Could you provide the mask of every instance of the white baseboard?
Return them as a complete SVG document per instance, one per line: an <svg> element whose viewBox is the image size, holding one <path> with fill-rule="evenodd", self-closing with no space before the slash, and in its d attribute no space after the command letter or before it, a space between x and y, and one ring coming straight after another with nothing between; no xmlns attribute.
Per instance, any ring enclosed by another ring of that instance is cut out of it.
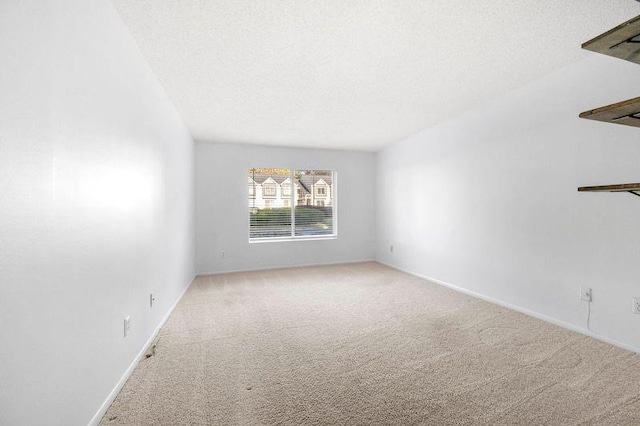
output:
<svg viewBox="0 0 640 426"><path fill-rule="evenodd" d="M197 275L195 275L190 281L162 319L148 340L131 363L121 378L106 399L94 416L88 424L90 426L97 426L100 422L107 411L135 369L139 362L143 357L172 313L192 283Z"/></svg>
<svg viewBox="0 0 640 426"><path fill-rule="evenodd" d="M248 272L264 271L281 269L298 268L306 267L323 266L339 265L359 263L368 262L378 262L375 258L369 258L371 259L350 260L346 261L334 262L318 263L302 264L288 265L268 267L250 268L240 269L220 270L209 272L198 272L196 276L211 275L231 273Z"/></svg>
<svg viewBox="0 0 640 426"><path fill-rule="evenodd" d="M377 260L377 262L392 268L454 290L477 298L524 314L575 332L585 335L620 348L635 352L640 354L640 348L593 332L584 328L562 321L556 319L501 300L497 299L466 289L435 278L429 277L422 274L401 268L383 261Z"/></svg>

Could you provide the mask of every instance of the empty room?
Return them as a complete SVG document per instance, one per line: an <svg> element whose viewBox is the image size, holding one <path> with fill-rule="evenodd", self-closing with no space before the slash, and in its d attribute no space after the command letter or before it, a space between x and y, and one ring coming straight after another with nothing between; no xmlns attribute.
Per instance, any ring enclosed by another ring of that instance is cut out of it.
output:
<svg viewBox="0 0 640 426"><path fill-rule="evenodd" d="M640 425L640 226L640 2L633 0L551 1L285 0L1 0L0 11L0 425Z"/></svg>

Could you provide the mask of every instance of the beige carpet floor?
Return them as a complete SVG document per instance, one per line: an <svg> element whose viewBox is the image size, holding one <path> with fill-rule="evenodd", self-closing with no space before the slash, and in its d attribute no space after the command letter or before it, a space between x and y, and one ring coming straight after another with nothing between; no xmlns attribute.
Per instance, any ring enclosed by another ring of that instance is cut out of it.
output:
<svg viewBox="0 0 640 426"><path fill-rule="evenodd" d="M155 356L141 361L100 424L105 425L296 425L419 424L438 425L488 424L513 425L640 425L640 356L527 316L479 300L373 262L366 263L203 276L196 279L163 328Z"/></svg>

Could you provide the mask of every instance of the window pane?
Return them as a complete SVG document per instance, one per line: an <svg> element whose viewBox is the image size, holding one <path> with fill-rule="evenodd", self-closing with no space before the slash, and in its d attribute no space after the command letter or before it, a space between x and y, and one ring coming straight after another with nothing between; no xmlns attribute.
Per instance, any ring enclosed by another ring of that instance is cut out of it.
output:
<svg viewBox="0 0 640 426"><path fill-rule="evenodd" d="M291 220L290 195L284 195L282 187L291 181L291 170L285 169L251 168L249 172L249 205L250 239L259 238L292 237Z"/></svg>
<svg viewBox="0 0 640 426"><path fill-rule="evenodd" d="M297 186L296 191L296 206L294 211L295 221L295 236L333 235L333 173L329 170L296 170L294 174Z"/></svg>

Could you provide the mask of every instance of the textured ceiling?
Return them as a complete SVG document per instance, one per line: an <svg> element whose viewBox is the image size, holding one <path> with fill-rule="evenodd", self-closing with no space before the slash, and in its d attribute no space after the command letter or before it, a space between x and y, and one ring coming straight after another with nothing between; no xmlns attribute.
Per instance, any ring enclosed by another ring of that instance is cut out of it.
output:
<svg viewBox="0 0 640 426"><path fill-rule="evenodd" d="M580 50L581 43L640 13L640 3L630 0L484 0L384 0L272 0L112 0L195 139L204 140L324 148L376 150L501 95L572 62L594 55Z"/></svg>

